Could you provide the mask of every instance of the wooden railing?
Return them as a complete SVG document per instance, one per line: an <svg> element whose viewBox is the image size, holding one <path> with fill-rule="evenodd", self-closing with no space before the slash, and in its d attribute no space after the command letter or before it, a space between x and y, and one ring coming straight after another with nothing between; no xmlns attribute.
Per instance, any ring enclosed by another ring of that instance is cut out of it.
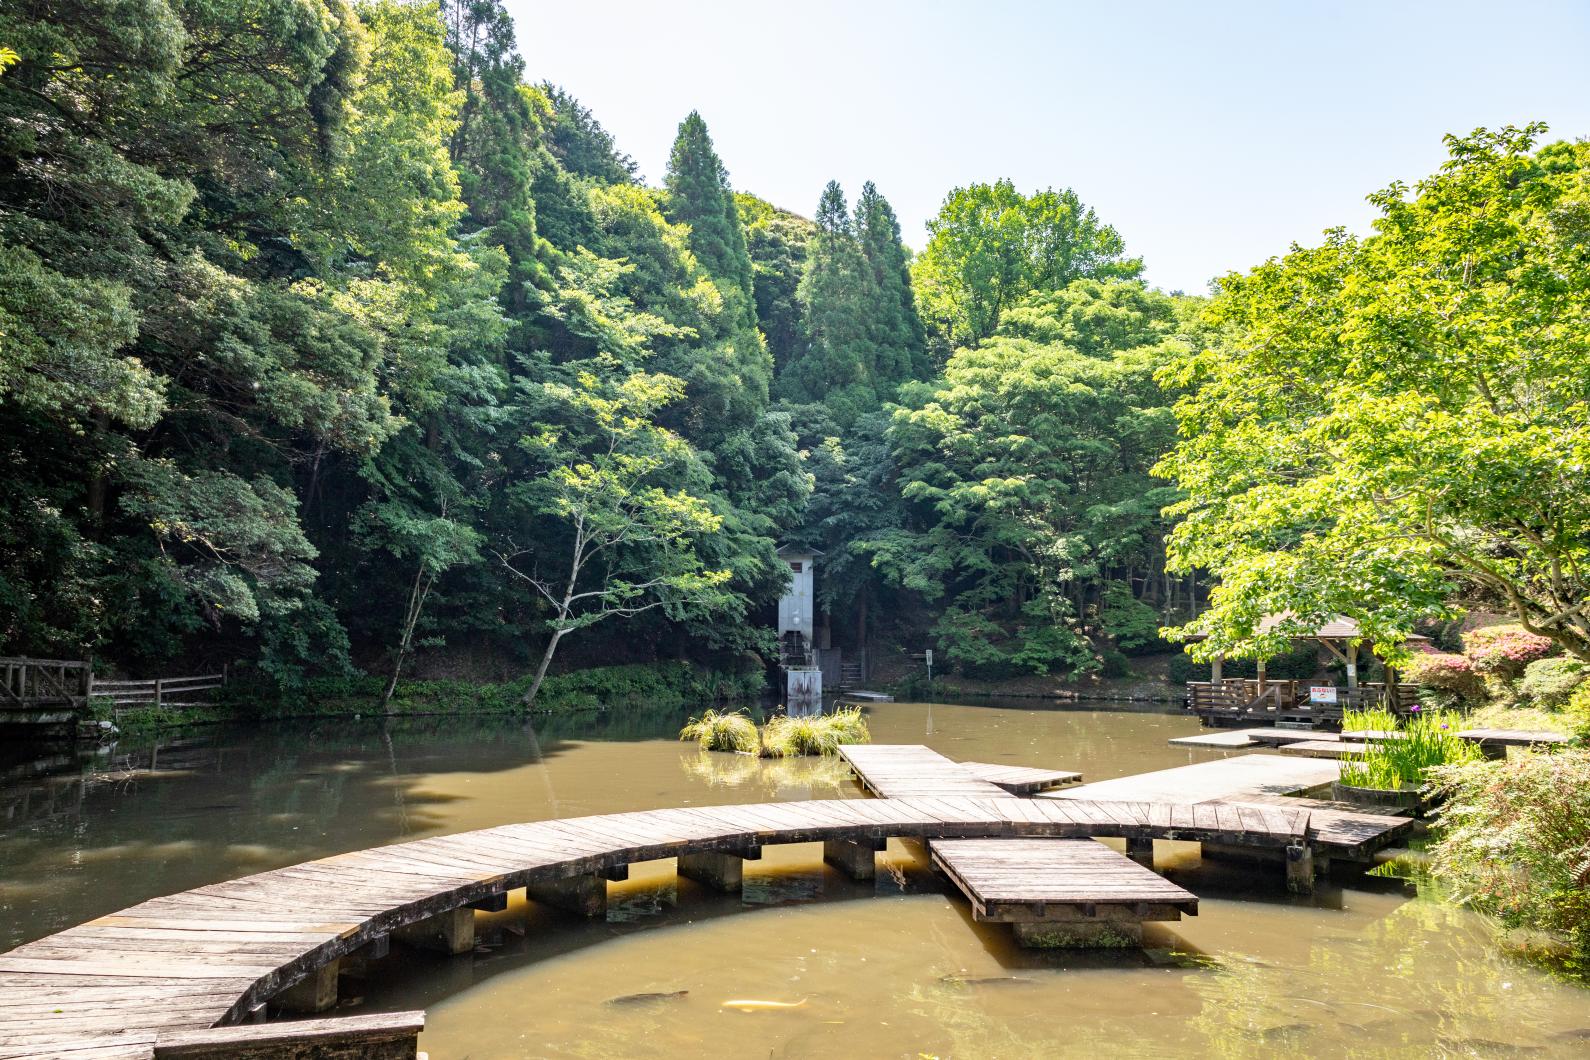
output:
<svg viewBox="0 0 1590 1060"><path fill-rule="evenodd" d="M228 675L224 672L212 674L159 678L147 680L94 680L90 690L94 697L111 700L115 713L135 706L182 707L209 705L213 698L204 694L224 686Z"/></svg>
<svg viewBox="0 0 1590 1060"><path fill-rule="evenodd" d="M0 707L18 707L27 708L56 703L79 705L86 701L92 681L92 672L89 662L77 660L56 660L21 657L2 657L0 661Z"/></svg>
<svg viewBox="0 0 1590 1060"><path fill-rule="evenodd" d="M1215 682L1191 682L1187 684L1189 710L1210 719L1227 718L1244 720L1273 718L1284 714L1328 721L1339 721L1344 709L1364 709L1385 705L1388 700L1386 686L1380 683L1367 683L1351 689L1338 689L1336 703L1312 703L1309 699L1309 683L1295 680L1265 681L1262 693L1257 680L1236 678ZM1406 714L1416 703L1416 685L1398 684L1396 710Z"/></svg>

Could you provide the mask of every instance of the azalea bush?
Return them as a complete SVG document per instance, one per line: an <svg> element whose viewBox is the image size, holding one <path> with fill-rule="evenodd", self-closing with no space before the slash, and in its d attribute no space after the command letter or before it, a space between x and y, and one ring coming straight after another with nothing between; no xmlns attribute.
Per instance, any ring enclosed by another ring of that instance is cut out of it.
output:
<svg viewBox="0 0 1590 1060"><path fill-rule="evenodd" d="M1404 672L1407 678L1418 685L1454 694L1459 700L1479 700L1485 693L1484 678L1467 656L1459 654L1435 653L1414 654L1411 662L1406 665Z"/></svg>
<svg viewBox="0 0 1590 1060"><path fill-rule="evenodd" d="M1508 624L1475 629L1464 634L1465 655L1478 673L1506 678L1520 677L1531 662L1547 658L1556 646L1550 639L1530 633L1520 625Z"/></svg>
<svg viewBox="0 0 1590 1060"><path fill-rule="evenodd" d="M1552 754L1528 753L1494 761L1470 763L1436 771L1437 784L1447 800L1432 853L1431 871L1449 884L1458 900L1498 917L1506 924L1561 933L1582 953L1590 950L1590 750L1579 749Z"/></svg>

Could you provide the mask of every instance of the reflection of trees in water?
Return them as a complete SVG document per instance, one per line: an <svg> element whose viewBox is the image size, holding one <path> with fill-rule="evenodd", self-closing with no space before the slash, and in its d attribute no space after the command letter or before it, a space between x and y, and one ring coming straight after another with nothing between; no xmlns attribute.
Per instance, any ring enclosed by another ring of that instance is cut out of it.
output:
<svg viewBox="0 0 1590 1060"><path fill-rule="evenodd" d="M682 766L687 775L712 787L743 787L776 796L783 788L809 789L812 793L837 794L849 784L850 769L840 758L827 756L773 759L761 759L750 755L703 751L695 755L682 757Z"/></svg>
<svg viewBox="0 0 1590 1060"><path fill-rule="evenodd" d="M1225 959L1215 973L1190 977L1187 985L1203 997L1202 1010L1189 1026L1204 1037L1203 1051L1212 1056L1267 1057L1281 1050L1346 1057L1423 1057L1439 1051L1467 1055L1565 1045L1565 1040L1553 1036L1564 989L1499 952L1487 922L1474 914L1438 901L1417 898L1351 936L1331 935L1315 939L1304 966L1283 966L1235 956Z"/></svg>

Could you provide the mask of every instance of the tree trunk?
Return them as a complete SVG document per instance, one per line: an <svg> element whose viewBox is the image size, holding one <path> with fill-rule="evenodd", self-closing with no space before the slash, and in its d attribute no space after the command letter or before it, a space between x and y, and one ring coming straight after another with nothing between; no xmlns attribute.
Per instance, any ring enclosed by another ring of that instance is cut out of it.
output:
<svg viewBox="0 0 1590 1060"><path fill-rule="evenodd" d="M533 707L559 642L564 635L566 631L560 628L553 630L551 637L545 649L541 660L531 685L524 698L523 702L527 709Z"/></svg>

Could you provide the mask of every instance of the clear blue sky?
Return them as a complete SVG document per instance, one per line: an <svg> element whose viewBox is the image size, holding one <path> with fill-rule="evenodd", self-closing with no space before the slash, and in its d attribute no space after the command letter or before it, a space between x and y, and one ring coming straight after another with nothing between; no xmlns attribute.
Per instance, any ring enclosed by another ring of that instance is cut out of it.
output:
<svg viewBox="0 0 1590 1060"><path fill-rule="evenodd" d="M705 117L734 185L809 216L826 181L838 178L851 198L872 178L900 214L907 244L922 247L926 223L952 186L1010 176L1022 190L1070 185L1145 258L1150 283L1199 292L1212 276L1251 266L1336 224L1364 231L1372 215L1363 196L1395 179L1415 180L1441 164L1443 133L1542 119L1558 138L1590 137L1590 2L1154 3L929 2L773 3L507 0L532 79L560 83L592 109L653 184L660 182L677 123L693 108Z"/></svg>

